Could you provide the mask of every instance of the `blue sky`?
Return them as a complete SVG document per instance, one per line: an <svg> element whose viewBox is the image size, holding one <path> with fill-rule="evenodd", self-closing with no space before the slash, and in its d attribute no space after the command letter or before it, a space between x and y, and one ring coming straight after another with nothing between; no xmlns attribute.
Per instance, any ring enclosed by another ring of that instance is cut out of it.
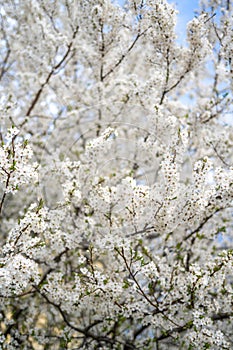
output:
<svg viewBox="0 0 233 350"><path fill-rule="evenodd" d="M198 0L166 0L170 3L176 4L175 5L175 7L179 12L176 31L177 29L178 41L182 44L186 43L185 42L186 32L186 23L192 19L194 15L194 11L198 9ZM120 5L124 5L125 0L117 0L117 1ZM159 0L155 0L153 1L157 1Z"/></svg>
<svg viewBox="0 0 233 350"><path fill-rule="evenodd" d="M178 41L182 43L184 43L186 35L186 26L187 22L191 20L194 16L194 12L198 9L198 0L168 0L169 3L171 3L175 4L175 7L179 12L177 20L177 27L176 29L178 37Z"/></svg>

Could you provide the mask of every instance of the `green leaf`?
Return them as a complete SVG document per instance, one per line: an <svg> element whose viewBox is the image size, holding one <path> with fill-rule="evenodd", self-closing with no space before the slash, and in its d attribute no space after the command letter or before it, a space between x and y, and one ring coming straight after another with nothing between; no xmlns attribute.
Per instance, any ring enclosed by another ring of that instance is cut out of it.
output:
<svg viewBox="0 0 233 350"><path fill-rule="evenodd" d="M40 208L41 210L44 204L43 200L44 199L40 198L36 211L37 214L40 210Z"/></svg>
<svg viewBox="0 0 233 350"><path fill-rule="evenodd" d="M16 162L13 158L13 161L11 167L8 169L11 171L15 171L16 169Z"/></svg>

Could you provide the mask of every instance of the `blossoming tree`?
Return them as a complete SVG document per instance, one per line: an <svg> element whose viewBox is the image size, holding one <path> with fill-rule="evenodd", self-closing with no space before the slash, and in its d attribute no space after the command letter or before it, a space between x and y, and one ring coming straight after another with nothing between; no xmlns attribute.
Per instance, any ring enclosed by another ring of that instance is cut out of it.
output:
<svg viewBox="0 0 233 350"><path fill-rule="evenodd" d="M175 28L177 16L175 6L164 0L127 0L124 5L108 0L14 0L2 2L0 13L1 37L0 86L1 95L0 134L0 224L1 236L0 269L1 326L0 343L2 349L214 349L232 349L233 309L232 239L233 159L232 97L233 83L233 6L230 1L203 0L195 17L187 25L187 42L183 47L177 39Z"/></svg>

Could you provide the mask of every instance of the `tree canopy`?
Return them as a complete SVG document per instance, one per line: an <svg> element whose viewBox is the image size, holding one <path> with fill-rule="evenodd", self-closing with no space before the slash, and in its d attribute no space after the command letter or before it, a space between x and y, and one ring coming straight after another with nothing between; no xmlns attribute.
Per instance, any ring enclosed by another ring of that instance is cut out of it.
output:
<svg viewBox="0 0 233 350"><path fill-rule="evenodd" d="M163 0L128 0L123 4L108 0L1 0L0 15L0 143L0 232L1 236L0 259L0 347L7 350L46 349L113 349L124 350L211 349L233 349L233 251L232 247L233 183L233 125L232 121L233 59L233 6L230 0L201 0L199 10L187 25L187 41L183 46L176 31L177 11L175 5Z"/></svg>

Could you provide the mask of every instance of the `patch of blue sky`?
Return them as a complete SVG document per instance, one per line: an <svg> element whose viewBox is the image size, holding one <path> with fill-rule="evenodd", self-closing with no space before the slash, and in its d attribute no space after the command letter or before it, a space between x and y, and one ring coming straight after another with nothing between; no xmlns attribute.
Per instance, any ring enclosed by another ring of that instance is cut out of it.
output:
<svg viewBox="0 0 233 350"><path fill-rule="evenodd" d="M178 11L176 31L177 32L178 40L181 44L185 45L186 37L186 26L189 21L192 20L199 6L198 5L199 1L197 0L167 0L169 4L174 4L175 7ZM119 0L115 1L121 6L125 6L124 5L126 1L124 0ZM155 2L158 0L154 0Z"/></svg>
<svg viewBox="0 0 233 350"><path fill-rule="evenodd" d="M193 19L198 9L198 0L190 0L192 1L184 0L168 0L168 3L173 4L174 4L176 10L178 10L177 23L176 27L177 39L180 44L185 45L186 43L186 29L187 23Z"/></svg>
<svg viewBox="0 0 233 350"><path fill-rule="evenodd" d="M198 0L189 1L185 0L167 0L168 2L169 3L174 5L174 7L178 12L177 16L176 29L175 27L177 38L177 44L183 46L183 47L188 45L186 40L187 36L187 26L188 22L192 20L197 12L198 8ZM193 95L192 91L187 91L187 93L183 95L179 96L179 101L184 104L188 107L190 108L194 105L196 101L193 97Z"/></svg>

